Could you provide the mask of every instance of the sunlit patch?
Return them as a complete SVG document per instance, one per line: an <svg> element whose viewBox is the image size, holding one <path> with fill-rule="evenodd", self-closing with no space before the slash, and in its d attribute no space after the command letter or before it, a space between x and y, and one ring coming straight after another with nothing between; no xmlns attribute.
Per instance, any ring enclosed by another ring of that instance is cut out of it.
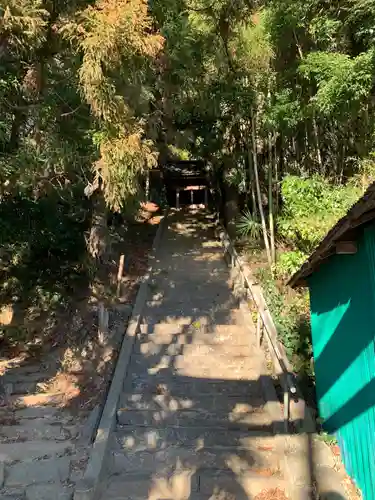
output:
<svg viewBox="0 0 375 500"><path fill-rule="evenodd" d="M147 445L151 448L157 448L158 436L157 432L155 431L150 431L146 433L146 435Z"/></svg>
<svg viewBox="0 0 375 500"><path fill-rule="evenodd" d="M134 437L130 436L128 436L125 440L125 447L130 449L134 447L135 445L135 441Z"/></svg>

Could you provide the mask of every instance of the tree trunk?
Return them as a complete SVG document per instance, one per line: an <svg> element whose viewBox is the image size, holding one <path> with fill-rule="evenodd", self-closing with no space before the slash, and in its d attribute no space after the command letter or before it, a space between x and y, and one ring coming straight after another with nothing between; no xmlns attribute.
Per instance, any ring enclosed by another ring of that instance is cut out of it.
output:
<svg viewBox="0 0 375 500"><path fill-rule="evenodd" d="M257 194L258 200L258 206L262 225L263 235L267 256L268 261L270 266L272 265L272 260L267 230L266 220L263 208L261 192L259 178L257 156L256 131L256 119L253 110L251 112L251 117L252 125L251 129L253 149L253 160L255 180Z"/></svg>
<svg viewBox="0 0 375 500"><path fill-rule="evenodd" d="M238 202L238 190L233 186L228 185L224 180L225 197L224 214L225 219L225 223L228 233L231 238L236 238L236 221L238 217L239 213Z"/></svg>
<svg viewBox="0 0 375 500"><path fill-rule="evenodd" d="M273 158L272 137L270 132L268 138L269 159L268 164L269 162L268 173L268 190L269 212L269 218L270 238L271 256L272 262L274 265L276 258L275 239L274 220L273 187Z"/></svg>
<svg viewBox="0 0 375 500"><path fill-rule="evenodd" d="M316 157L319 167L320 171L323 175L325 174L325 170L323 167L322 157L321 154L320 147L319 132L317 122L316 123L315 111L313 111L312 122L315 141Z"/></svg>
<svg viewBox="0 0 375 500"><path fill-rule="evenodd" d="M107 209L102 190L99 188L92 194L92 214L91 225L87 247L88 254L98 263L102 263L107 259L108 253L108 244L109 238L107 222Z"/></svg>
<svg viewBox="0 0 375 500"><path fill-rule="evenodd" d="M274 212L276 216L276 218L279 213L279 189L278 168L278 150L277 143L278 143L276 134L275 132L274 138L274 142L275 146L274 151L274 182L276 194L275 197L275 208ZM280 157L282 154L282 150L280 150Z"/></svg>
<svg viewBox="0 0 375 500"><path fill-rule="evenodd" d="M249 178L250 188L252 204L252 213L255 219L259 218L258 217L258 213L256 197L254 181L254 170L253 170L251 150L250 146L248 144L247 149L248 160Z"/></svg>

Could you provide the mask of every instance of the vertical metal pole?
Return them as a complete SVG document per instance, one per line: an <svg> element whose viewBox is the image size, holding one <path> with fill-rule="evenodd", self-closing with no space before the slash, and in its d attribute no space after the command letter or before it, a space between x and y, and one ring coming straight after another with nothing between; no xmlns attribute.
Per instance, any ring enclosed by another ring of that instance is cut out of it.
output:
<svg viewBox="0 0 375 500"><path fill-rule="evenodd" d="M176 190L176 209L179 209L180 207L180 203L179 201L180 191L178 187Z"/></svg>
<svg viewBox="0 0 375 500"><path fill-rule="evenodd" d="M191 205L195 204L194 203L194 191L192 190L190 191L191 195Z"/></svg>
<svg viewBox="0 0 375 500"><path fill-rule="evenodd" d="M261 345L261 340L262 322L261 316L258 310L257 315L257 320L256 331L257 345L258 349Z"/></svg>

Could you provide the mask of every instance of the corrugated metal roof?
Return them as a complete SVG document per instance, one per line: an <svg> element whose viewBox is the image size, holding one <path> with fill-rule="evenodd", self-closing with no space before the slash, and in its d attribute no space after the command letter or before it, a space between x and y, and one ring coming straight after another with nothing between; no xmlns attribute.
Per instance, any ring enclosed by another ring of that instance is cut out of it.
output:
<svg viewBox="0 0 375 500"><path fill-rule="evenodd" d="M375 219L375 182L369 186L369 187L363 196L350 208L345 216L341 218L327 234L311 255L305 262L297 272L293 275L288 284L293 287L306 286L305 279L314 272L315 269L320 265L322 261L326 259L335 252L335 247L336 243L345 239L345 235L350 231L363 225Z"/></svg>

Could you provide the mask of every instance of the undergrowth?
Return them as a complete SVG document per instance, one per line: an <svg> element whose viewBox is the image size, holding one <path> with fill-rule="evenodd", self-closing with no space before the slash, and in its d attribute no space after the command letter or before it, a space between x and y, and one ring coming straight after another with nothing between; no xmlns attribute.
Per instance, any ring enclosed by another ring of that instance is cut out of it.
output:
<svg viewBox="0 0 375 500"><path fill-rule="evenodd" d="M8 344L14 344L28 337L28 323L44 313L51 314L55 311L65 309L70 302L72 297L77 295L80 289L86 289L88 282L88 269L85 261L86 249L84 234L87 225L85 217L77 211L77 205L72 209L73 204L64 202L53 197L44 197L34 201L29 197L18 196L0 202L0 236L1 240L0 263L0 311L9 310L9 317L1 327L0 338Z"/></svg>

